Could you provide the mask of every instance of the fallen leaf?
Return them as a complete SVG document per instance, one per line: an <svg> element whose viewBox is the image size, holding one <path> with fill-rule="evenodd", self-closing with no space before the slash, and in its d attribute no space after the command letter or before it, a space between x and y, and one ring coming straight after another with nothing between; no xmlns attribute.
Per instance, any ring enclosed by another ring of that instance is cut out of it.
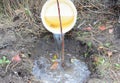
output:
<svg viewBox="0 0 120 83"><path fill-rule="evenodd" d="M98 57L96 55L94 58L93 56L93 61L96 62L98 62Z"/></svg>
<svg viewBox="0 0 120 83"><path fill-rule="evenodd" d="M22 58L26 58L26 55L21 53L20 55Z"/></svg>
<svg viewBox="0 0 120 83"><path fill-rule="evenodd" d="M108 57L111 57L113 53L114 52L108 51L107 54Z"/></svg>
<svg viewBox="0 0 120 83"><path fill-rule="evenodd" d="M90 31L93 29L90 27L86 27L88 28L83 28L83 30Z"/></svg>
<svg viewBox="0 0 120 83"><path fill-rule="evenodd" d="M105 26L101 26L98 28L102 31L106 30L106 27Z"/></svg>
<svg viewBox="0 0 120 83"><path fill-rule="evenodd" d="M109 29L109 33L112 34L113 33L113 29Z"/></svg>
<svg viewBox="0 0 120 83"><path fill-rule="evenodd" d="M104 47L102 46L100 46L96 49L100 51L104 49Z"/></svg>
<svg viewBox="0 0 120 83"><path fill-rule="evenodd" d="M19 62L21 61L21 59L18 53L17 56L16 54L13 58L12 56L12 61Z"/></svg>
<svg viewBox="0 0 120 83"><path fill-rule="evenodd" d="M50 68L50 69L55 70L58 68L58 63L59 62L55 61Z"/></svg>
<svg viewBox="0 0 120 83"><path fill-rule="evenodd" d="M18 9L16 10L15 11L16 16L17 15L24 12L22 9Z"/></svg>

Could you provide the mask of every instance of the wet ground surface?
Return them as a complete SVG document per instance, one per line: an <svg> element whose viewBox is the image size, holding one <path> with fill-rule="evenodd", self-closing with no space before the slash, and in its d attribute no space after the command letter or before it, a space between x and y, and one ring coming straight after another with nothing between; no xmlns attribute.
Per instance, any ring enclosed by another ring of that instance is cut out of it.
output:
<svg viewBox="0 0 120 83"><path fill-rule="evenodd" d="M16 55L20 53L24 54L25 57L21 57L22 61L14 62L14 61L7 65L1 65L0 68L0 79L2 83L29 83L30 80L33 83L39 82L40 83L56 83L54 82L61 83L61 82L68 83L82 83L86 81L90 76L90 72L89 69L82 56L87 48L85 44L82 44L82 42L76 40L70 37L68 39L66 36L65 41L65 60L66 66L63 68L59 65L57 70L51 70L50 67L52 64L52 58L54 55L54 54L58 53L56 49L56 45L52 36L51 33L46 34L41 38L36 39L36 37L32 37L31 34L27 35L29 34L22 32L18 32L18 34L14 28L12 31L11 27L2 28L4 26L2 26L0 31L1 42L0 43L0 59L3 56L8 57L6 58L12 61L12 58ZM23 34L21 35L17 35L21 33Z"/></svg>
<svg viewBox="0 0 120 83"><path fill-rule="evenodd" d="M59 64L61 64L59 60L58 63L58 68L55 70L51 70L50 67L51 67L53 63L52 61L52 57L54 57L54 54L57 53L55 49L56 49L56 45L53 40L48 40L40 41L37 45L33 52L35 56L36 54L38 58L36 60L35 58L33 69L33 74L34 74L36 78L40 79L44 83L82 83L86 81L90 76L90 72L88 68L86 63L84 61L83 63L82 56L80 61L80 50L82 52L81 48L85 48L81 46L78 46L79 42L71 39L70 41L70 39L66 39L65 42L65 62L66 66L63 67ZM48 49L51 48L51 50ZM79 58L77 58L78 56Z"/></svg>
<svg viewBox="0 0 120 83"><path fill-rule="evenodd" d="M50 68L53 63L52 60L53 56L57 53L56 46L55 41L54 43L53 35L50 33L45 33L40 37L35 36L30 32L26 32L29 30L23 29L23 31L19 31L13 26L1 26L0 29L0 57L1 59L3 55L4 56L11 61L14 56L20 53L21 53L25 56L21 56L21 61L15 62L14 61L7 65L1 65L0 68L0 82L3 83L56 83L54 82L61 83L85 83L83 82L92 83L102 83L104 82L109 83L113 83L115 79L116 80L119 81L119 70L116 70L117 74L112 70L106 70L107 68L109 69L109 67L105 65L101 65L104 67L99 66L97 72L93 69L97 69L92 65L92 58L93 56L86 58L84 56L85 53L88 52L88 46L84 43L79 40L74 39L75 36L70 36L66 35L65 38L65 61L66 65L63 69L59 64L57 69L55 70L51 70ZM119 48L120 44L119 39L119 26L117 24L118 28L115 29L115 36L110 35L106 35L106 33L105 32L101 35L105 35L106 39L99 35L96 38L102 42L108 41L106 38L110 38L109 39L110 42L111 40L114 45L114 50L112 51L115 51L114 56L112 56L111 61L115 63L119 63L119 57L120 57L119 53L120 49ZM96 48L91 48L93 52L88 55L94 55L95 52L96 54ZM104 72L103 76L99 76L99 72L98 70L100 70L104 71ZM111 76L108 76L112 74L118 77L115 78ZM104 78L100 78L104 76L106 77ZM107 63L107 57L106 59L105 57L106 61ZM74 34L74 33L75 32L71 33ZM60 62L57 63L60 64ZM115 82L118 83L120 82Z"/></svg>
<svg viewBox="0 0 120 83"><path fill-rule="evenodd" d="M47 61L47 58L41 57L40 57L40 59L35 61L34 64L33 73L35 76L35 77L39 79L45 83L84 83L88 78L90 74L90 70L89 72L87 65L83 62L79 60L74 58L73 62L72 63L68 62L66 63L67 65L67 67L64 67L64 70L58 63L59 67L58 66L57 70L50 70L51 65L48 59Z"/></svg>
<svg viewBox="0 0 120 83"><path fill-rule="evenodd" d="M43 29L43 25L42 25L41 21L39 25L36 26L28 21L27 21L21 16L16 20L13 22L9 24L8 20L2 19L2 21L0 25L0 59L2 59L4 55L9 61L11 61L9 64L4 64L0 65L0 83L54 83L85 83L120 83L120 29L120 23L116 22L116 25L115 22L116 20L111 19L111 15L105 16L100 11L100 15L96 10L92 12L90 11L84 12L84 6L82 10L81 5L77 5L79 6L78 8L79 12L82 12L78 16L78 20L73 30L65 36L65 61L66 65L63 69L60 65L58 65L58 69L54 70L49 69L53 63L52 61L53 57L56 53L58 53L56 49L56 45L53 38L53 35L47 31ZM103 31L100 31L99 28L100 24L104 24L105 22L106 24L107 29ZM92 27L93 33L92 30L89 34L85 33L90 31L87 31L81 30L89 26L89 27ZM13 61L12 62L13 57L17 55L19 55L21 59L20 61ZM87 42L91 41L92 43L92 49L89 42L89 46L86 42ZM97 62L97 66L94 65L95 61ZM113 33L110 31L114 29ZM83 32L85 36L81 35ZM103 47L102 45L106 45L108 45ZM105 20L109 18L109 20ZM102 43L100 46L98 45ZM57 63L60 64L60 62ZM86 6L85 9L86 11ZM110 21L112 20L113 22Z"/></svg>

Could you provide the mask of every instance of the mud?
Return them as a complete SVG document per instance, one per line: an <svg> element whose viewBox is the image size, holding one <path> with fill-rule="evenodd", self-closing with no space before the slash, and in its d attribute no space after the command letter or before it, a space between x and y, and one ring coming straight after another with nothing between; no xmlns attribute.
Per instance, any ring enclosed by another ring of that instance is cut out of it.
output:
<svg viewBox="0 0 120 83"><path fill-rule="evenodd" d="M29 81L33 83L39 82L41 83L42 81L43 80L39 79L35 72L37 72L36 69L36 68L40 66L38 62L40 61L40 62L42 61L43 64L42 65L46 67L48 65L52 65L52 63L47 63L44 61L52 59L53 55L57 53L58 54L59 54L56 49L56 45L54 41L53 37L51 33L44 33L42 37L38 37L32 36L33 34L25 32L24 34L24 31L25 29L22 31L17 32L18 29L14 29L17 27L12 27L14 26L3 28L3 26L2 25L0 32L0 41L1 39L0 46L0 53L1 57L0 57L1 59L3 55L4 56L11 61L12 61L12 57L13 57L19 53L25 54L23 55L26 57L21 57L22 61L18 62L11 62L11 63L7 65L7 64L2 66L1 64L0 69L0 75L1 83L29 83ZM50 73L54 75L56 75L60 76L59 78L59 82L61 82L64 78L64 83L71 82L71 83L75 81L77 82L77 78L75 78L76 76L78 72L80 72L79 74L81 77L82 78L78 80L78 82L82 81L80 82L86 81L89 77L90 73L89 69L84 61L83 55L87 50L87 46L83 42L75 40L72 36L65 36L65 59L72 71L71 73L68 74L67 72L69 72L69 68L68 70L66 66L66 71L62 71L64 70L60 68L59 71L60 72L56 71L57 73L55 74L55 72L48 72L51 70L49 69L48 68L47 72L41 72L43 73L41 77L42 77L46 74L48 76L50 75L45 73ZM73 63L70 62L72 59L77 61L77 64L73 62ZM74 75L71 77L72 72L76 72L72 74ZM47 79L42 82L45 83L44 81L49 81ZM41 60L40 60L41 57L45 58ZM64 73L60 75L59 72ZM38 69L38 71L41 71L41 69ZM71 80L68 80L70 76ZM56 80L54 80L50 82L54 82ZM65 77L62 77L63 74ZM51 80L53 79L55 78L51 78ZM65 76L66 74L68 77ZM72 79L74 80L71 79L74 78L76 79ZM35 63L37 62L38 64ZM83 68L82 70L80 69ZM74 71L73 69L74 67Z"/></svg>

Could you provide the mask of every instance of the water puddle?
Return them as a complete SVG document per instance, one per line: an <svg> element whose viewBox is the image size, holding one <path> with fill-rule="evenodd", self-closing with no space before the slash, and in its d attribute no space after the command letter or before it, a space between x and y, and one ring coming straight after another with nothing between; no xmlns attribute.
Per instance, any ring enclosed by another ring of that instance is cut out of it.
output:
<svg viewBox="0 0 120 83"><path fill-rule="evenodd" d="M65 61L67 66L65 67L64 68L64 69L59 66L57 69L58 70L52 70L50 69L51 65L51 64L50 60L45 57L42 57L42 55L39 59L34 61L33 74L34 74L36 78L40 79L43 83L84 83L87 78L89 78L90 72L88 69L87 65L83 62L79 60L74 57L75 58L68 59Z"/></svg>
<svg viewBox="0 0 120 83"><path fill-rule="evenodd" d="M90 74L90 72L87 65L84 61L81 56L82 54L82 52L86 51L86 47L79 42L72 39L65 39L65 64L66 64L64 68L60 66L60 60L58 60L58 62L59 64L57 69L55 70L51 70L50 67L52 66L53 62L52 62L54 54L56 53L56 47L55 43L52 42L56 42L54 40L50 39L46 40L48 39L40 39L36 44L34 49L31 50L33 54L33 57L34 63L32 72L35 77L40 80L41 83L85 83L85 81L89 78Z"/></svg>

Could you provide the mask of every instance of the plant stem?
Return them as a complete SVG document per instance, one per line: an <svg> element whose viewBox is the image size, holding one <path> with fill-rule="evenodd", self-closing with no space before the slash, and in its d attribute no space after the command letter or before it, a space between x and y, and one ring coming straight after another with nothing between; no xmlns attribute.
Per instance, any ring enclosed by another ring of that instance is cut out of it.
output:
<svg viewBox="0 0 120 83"><path fill-rule="evenodd" d="M59 1L57 0L58 13L59 16L60 28L62 40L62 46L61 50L62 54L62 61L64 64L64 36L62 28L62 23L61 19L60 8Z"/></svg>

